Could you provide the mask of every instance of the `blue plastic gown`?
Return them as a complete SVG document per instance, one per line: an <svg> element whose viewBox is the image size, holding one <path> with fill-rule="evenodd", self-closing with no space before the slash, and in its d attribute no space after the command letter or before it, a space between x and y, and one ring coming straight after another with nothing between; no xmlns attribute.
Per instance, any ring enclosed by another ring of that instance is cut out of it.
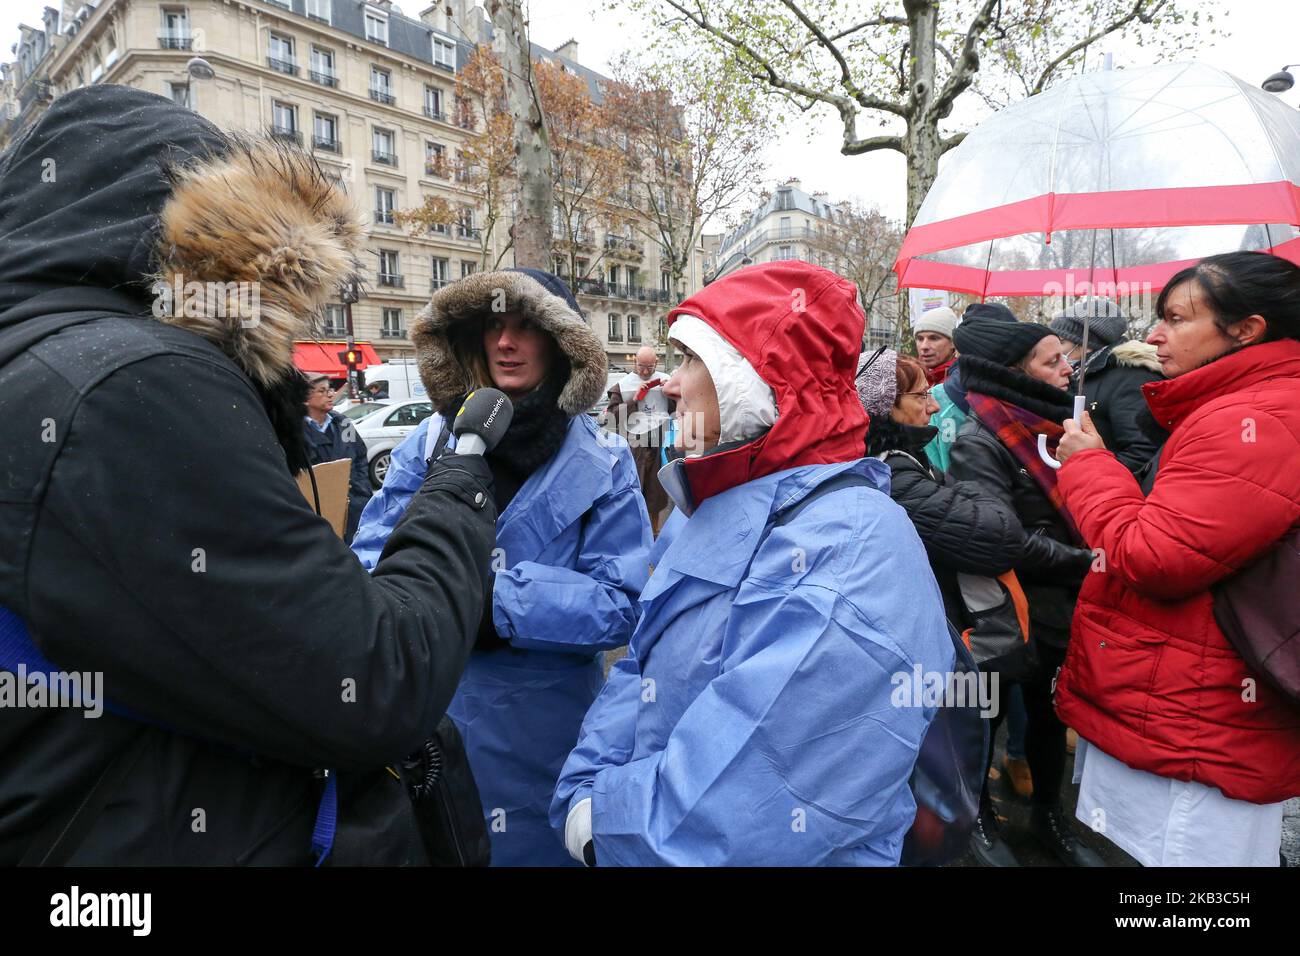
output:
<svg viewBox="0 0 1300 956"><path fill-rule="evenodd" d="M581 800L591 797L594 848L598 865L895 865L916 810L907 780L935 707L900 706L895 691L916 666L946 675L954 659L939 592L922 545L905 512L888 498L889 469L874 459L849 463L800 467L758 479L706 500L689 519L675 512L655 544L655 572L642 595L642 615L627 657L614 667L561 774L551 812L552 825L562 834L567 812ZM876 487L848 487L819 498L784 526L769 526L772 514L797 502L820 482L850 469L866 474Z"/></svg>
<svg viewBox="0 0 1300 956"><path fill-rule="evenodd" d="M638 619L637 599L648 578L651 528L630 451L621 438L598 430L586 414L573 417L561 450L525 482L498 520L492 614L498 634L509 641L513 649L473 654L449 711L462 735L484 806L494 865L567 865L573 863L546 819L558 772L577 739L580 723L603 684L600 651L626 644ZM367 568L373 569L388 537L425 475L424 449L429 428L441 429L442 417L435 414L394 449L385 484L364 510L353 548Z"/></svg>

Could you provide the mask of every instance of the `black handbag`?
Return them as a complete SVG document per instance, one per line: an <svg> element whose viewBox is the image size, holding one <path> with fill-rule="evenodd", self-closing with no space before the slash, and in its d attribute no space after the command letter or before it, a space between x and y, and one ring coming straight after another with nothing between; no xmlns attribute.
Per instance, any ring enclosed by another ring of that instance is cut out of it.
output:
<svg viewBox="0 0 1300 956"><path fill-rule="evenodd" d="M333 866L487 866L490 860L490 846L478 791L458 731L450 718L444 715L435 732L415 754L393 766L363 774L337 773L338 809L334 845L326 864Z"/></svg>
<svg viewBox="0 0 1300 956"><path fill-rule="evenodd" d="M1300 529L1293 529L1255 562L1212 587L1213 613L1219 627L1249 667L1295 703L1300 705L1300 604L1295 595L1295 586L1300 580Z"/></svg>

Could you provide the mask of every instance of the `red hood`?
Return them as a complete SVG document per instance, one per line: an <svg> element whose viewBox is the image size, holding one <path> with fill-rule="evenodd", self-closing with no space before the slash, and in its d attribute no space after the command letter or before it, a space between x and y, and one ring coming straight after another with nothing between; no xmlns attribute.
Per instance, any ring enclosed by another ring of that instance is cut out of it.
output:
<svg viewBox="0 0 1300 956"><path fill-rule="evenodd" d="M682 314L697 315L742 354L774 393L779 416L770 430L752 442L721 452L686 460L685 469L695 503L748 481L797 466L851 461L863 457L867 419L853 383L865 322L853 283L825 269L795 260L748 266L711 284L668 313L669 326Z"/></svg>
<svg viewBox="0 0 1300 956"><path fill-rule="evenodd" d="M1154 417L1164 429L1171 431L1191 413L1209 401L1227 394L1244 390L1268 379L1282 377L1300 378L1300 343L1292 338L1249 346L1175 378L1145 383L1141 388Z"/></svg>

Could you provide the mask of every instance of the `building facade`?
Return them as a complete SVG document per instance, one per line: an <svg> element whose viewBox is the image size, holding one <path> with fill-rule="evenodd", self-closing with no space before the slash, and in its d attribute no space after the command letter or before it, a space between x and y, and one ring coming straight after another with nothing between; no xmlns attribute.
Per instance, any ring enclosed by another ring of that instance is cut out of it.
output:
<svg viewBox="0 0 1300 956"><path fill-rule="evenodd" d="M468 0L444 0L411 19L385 0L64 0L61 10L47 9L44 32L23 28L22 56L5 70L0 121L0 146L23 129L54 96L93 83L119 83L169 97L226 130L268 132L301 143L354 197L369 222L362 261L362 298L351 308L355 335L385 359L413 355L409 328L434 289L495 263L511 223L506 219L484 241L476 194L457 173L457 151L473 128L454 100L457 71L477 43L491 39L486 14ZM651 299L658 262L652 250L637 250L642 271L627 273L633 243L600 236L595 251L610 258L606 281L583 290L578 300L606 344L611 363L624 364L642 341L651 343L667 303ZM456 222L416 237L395 223L396 211L418 207L429 195L439 195L462 211ZM330 305L324 317L325 337L342 341L347 331L342 300ZM595 88L602 78L565 57L535 47L533 56L555 59L587 76ZM193 57L202 57L212 74L186 69ZM576 43L562 51L576 57ZM623 269L611 270L621 256Z"/></svg>
<svg viewBox="0 0 1300 956"><path fill-rule="evenodd" d="M807 193L798 179L791 179L779 185L767 199L728 233L704 237L706 281L713 281L752 263L801 259L854 279L849 253L843 243L859 241L846 229L853 214L849 204L829 202L824 193ZM896 287L891 277L884 277L887 294L878 295L869 303L864 343L868 347L897 344L899 306ZM892 256L875 264L881 270L888 270L892 264Z"/></svg>

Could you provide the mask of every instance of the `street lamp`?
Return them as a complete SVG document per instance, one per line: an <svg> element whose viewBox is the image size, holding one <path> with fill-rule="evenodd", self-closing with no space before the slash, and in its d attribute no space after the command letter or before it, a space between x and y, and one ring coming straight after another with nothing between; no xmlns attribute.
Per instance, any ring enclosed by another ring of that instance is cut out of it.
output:
<svg viewBox="0 0 1300 956"><path fill-rule="evenodd" d="M1300 66L1300 64L1291 64L1283 67L1280 71L1269 76L1261 85L1265 91L1277 94L1284 93L1292 89L1295 84L1295 78L1289 71L1292 66Z"/></svg>
<svg viewBox="0 0 1300 956"><path fill-rule="evenodd" d="M199 81L210 80L215 77L215 69L202 57L196 56L187 61L186 68L187 74L192 80ZM190 108L197 114L197 85L191 82L190 103Z"/></svg>

